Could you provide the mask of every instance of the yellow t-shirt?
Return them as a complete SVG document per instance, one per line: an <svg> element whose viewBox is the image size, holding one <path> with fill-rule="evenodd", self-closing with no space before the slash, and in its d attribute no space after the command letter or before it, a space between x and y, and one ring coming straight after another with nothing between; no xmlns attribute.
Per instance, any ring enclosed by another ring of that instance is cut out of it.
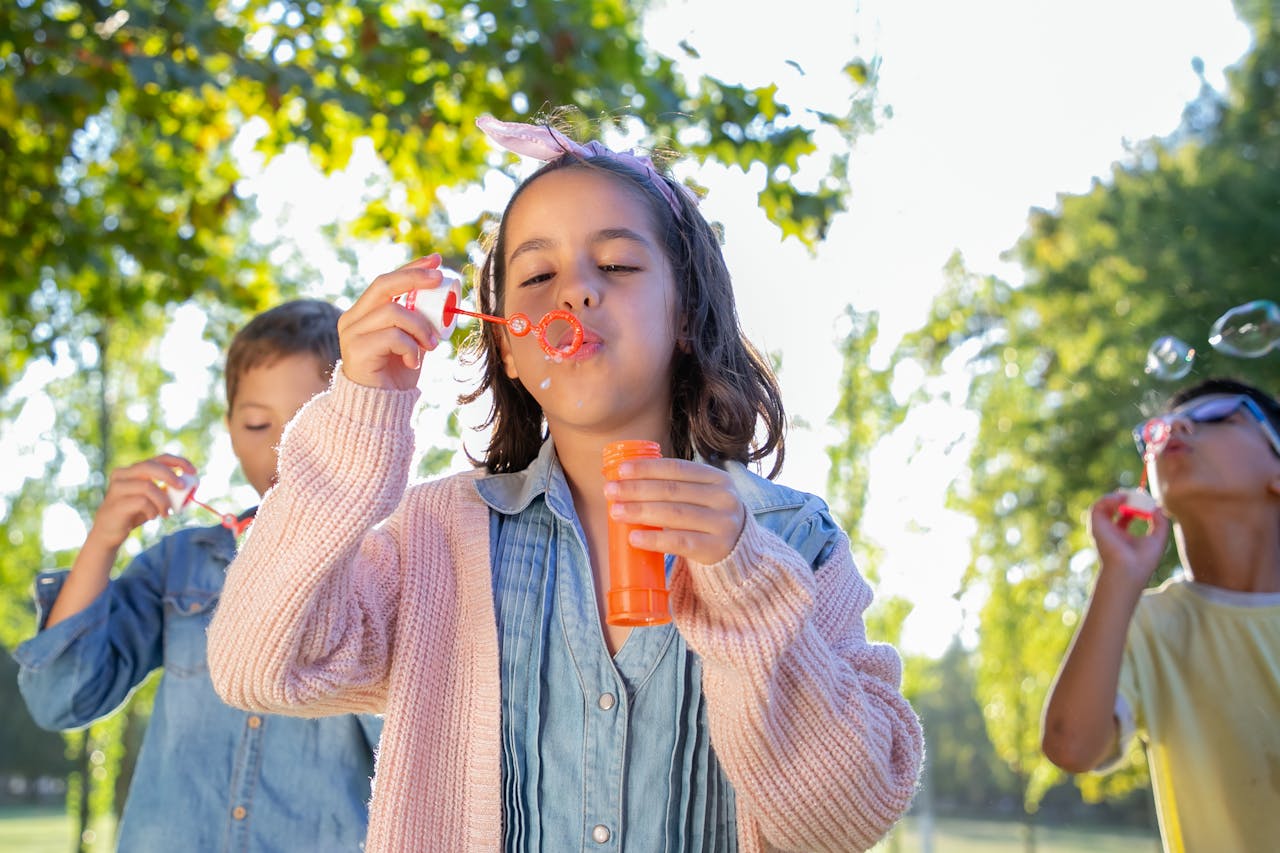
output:
<svg viewBox="0 0 1280 853"><path fill-rule="evenodd" d="M1128 728L1145 742L1164 847L1173 853L1251 853L1280 850L1280 593L1240 593L1176 578L1143 595L1130 626L1120 679L1117 715L1121 719L1122 747Z"/></svg>

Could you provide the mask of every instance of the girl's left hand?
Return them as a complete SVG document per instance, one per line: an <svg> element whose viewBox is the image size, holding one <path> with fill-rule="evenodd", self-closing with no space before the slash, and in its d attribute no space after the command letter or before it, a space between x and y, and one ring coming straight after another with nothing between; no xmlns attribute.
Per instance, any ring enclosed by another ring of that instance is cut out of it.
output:
<svg viewBox="0 0 1280 853"><path fill-rule="evenodd" d="M687 460L663 458L630 460L620 466L619 479L605 483L605 495L613 504L611 518L633 524L647 525L660 529L632 531L630 538L631 545L642 549L672 554L700 564L712 564L723 560L734 548L746 523L746 510L733 488L728 474L711 466Z"/></svg>

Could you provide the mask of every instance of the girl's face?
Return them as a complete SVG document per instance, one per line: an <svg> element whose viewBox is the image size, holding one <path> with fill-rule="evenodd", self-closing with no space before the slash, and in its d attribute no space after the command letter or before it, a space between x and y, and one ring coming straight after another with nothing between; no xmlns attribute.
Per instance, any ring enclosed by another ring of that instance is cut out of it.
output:
<svg viewBox="0 0 1280 853"><path fill-rule="evenodd" d="M584 342L574 356L553 360L542 351L532 334L517 338L506 332L501 343L506 376L519 380L541 405L553 433L568 428L607 437L666 439L670 421L672 364L676 345L676 302L673 275L643 197L617 176L583 167L569 167L544 174L522 192L508 212L505 225L505 265L504 316L522 311L536 324L548 310L570 310L584 326ZM546 338L555 346L571 333L567 323L552 323Z"/></svg>

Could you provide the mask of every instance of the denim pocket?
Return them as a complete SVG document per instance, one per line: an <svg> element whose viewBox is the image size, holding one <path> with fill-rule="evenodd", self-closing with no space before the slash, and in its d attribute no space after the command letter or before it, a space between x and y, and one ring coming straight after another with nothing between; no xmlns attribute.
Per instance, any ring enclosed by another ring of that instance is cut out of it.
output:
<svg viewBox="0 0 1280 853"><path fill-rule="evenodd" d="M211 620L218 598L218 592L199 590L187 590L166 595L164 599L165 618L164 639L164 667L167 674L180 677L202 676L208 672L207 656L206 631Z"/></svg>

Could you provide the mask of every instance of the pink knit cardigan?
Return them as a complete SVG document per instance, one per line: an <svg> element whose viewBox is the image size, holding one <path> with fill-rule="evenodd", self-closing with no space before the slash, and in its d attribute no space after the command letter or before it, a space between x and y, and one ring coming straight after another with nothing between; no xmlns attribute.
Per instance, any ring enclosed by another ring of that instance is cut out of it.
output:
<svg viewBox="0 0 1280 853"><path fill-rule="evenodd" d="M353 384L337 370L332 389L309 403L290 426L281 447L279 484L268 494L229 574L208 637L210 671L218 693L233 706L264 712L310 716L354 712L386 714L376 767L367 850L373 851L499 851L502 843L498 648L488 549L488 509L478 496L471 473L405 488L414 444L411 417L418 391L386 392ZM872 593L854 568L846 541L816 573L775 535L749 521L736 547L721 563L707 566L678 561L671 579L673 620L691 648L702 657L712 745L737 794L739 849L860 850L874 845L907 809L914 791L924 745L917 717L900 693L900 659L892 647L867 642L861 617Z"/></svg>

